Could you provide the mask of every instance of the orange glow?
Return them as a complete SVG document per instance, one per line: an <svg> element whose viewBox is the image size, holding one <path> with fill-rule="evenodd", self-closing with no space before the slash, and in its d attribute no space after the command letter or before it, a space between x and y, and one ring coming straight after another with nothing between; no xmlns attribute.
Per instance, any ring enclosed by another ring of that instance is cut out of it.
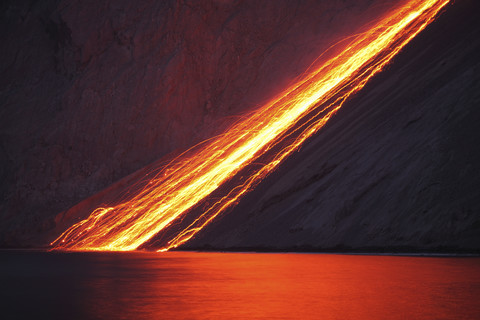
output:
<svg viewBox="0 0 480 320"><path fill-rule="evenodd" d="M186 228L172 237L162 251L176 247L187 241L222 212L237 202L240 197L257 184L305 141L322 127L338 110L349 96L364 87L367 81L384 67L405 45L430 23L449 0L413 0L396 10L367 32L358 36L339 54L286 90L277 98L234 125L222 135L205 142L194 150L179 156L166 166L141 190L122 203L106 208L98 208L86 219L72 226L51 244L57 249L76 250L112 250L119 251L134 250L170 225L181 221L190 210L226 182L232 180L236 174L263 156L261 166L257 165L246 178L237 177L238 181L225 196L213 203Z"/></svg>

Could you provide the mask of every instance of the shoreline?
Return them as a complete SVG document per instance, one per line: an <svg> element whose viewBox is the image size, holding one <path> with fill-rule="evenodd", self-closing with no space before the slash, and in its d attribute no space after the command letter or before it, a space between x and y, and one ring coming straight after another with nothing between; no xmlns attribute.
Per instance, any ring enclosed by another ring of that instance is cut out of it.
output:
<svg viewBox="0 0 480 320"><path fill-rule="evenodd" d="M379 250L371 250L374 248L351 248L347 249L331 248L288 248L244 247L224 248L202 247L194 247L190 248L180 248L169 250L170 253L177 252L218 253L248 253L271 254L321 254L344 255L379 256L394 256L417 257L456 257L463 258L467 257L480 258L480 250L470 250L462 249L458 251L446 250L442 248L427 250L399 250L399 248L376 248ZM55 254L62 253L92 253L96 254L107 253L156 253L156 250L147 250L143 249L131 251L75 251L55 250L51 251L50 248L0 248L0 253L5 252L19 252L46 253L51 252Z"/></svg>

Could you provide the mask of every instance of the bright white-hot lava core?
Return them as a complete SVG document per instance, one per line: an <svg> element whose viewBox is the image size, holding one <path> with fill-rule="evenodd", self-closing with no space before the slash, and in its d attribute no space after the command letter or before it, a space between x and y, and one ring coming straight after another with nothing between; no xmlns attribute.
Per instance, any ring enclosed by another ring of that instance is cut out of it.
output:
<svg viewBox="0 0 480 320"><path fill-rule="evenodd" d="M141 189L122 202L110 207L95 209L89 217L75 224L58 237L52 244L55 249L72 250L104 250L121 251L134 250L171 225L185 218L193 207L206 198L225 183L234 181L223 197L219 197L185 227L170 238L162 251L176 247L187 241L222 212L229 207L273 170L308 138L320 129L337 111L349 96L362 88L370 78L378 72L412 39L432 21L449 0L414 0L407 2L366 32L358 36L339 54L308 74L300 81L280 94L277 98L235 124L222 135L203 143L192 151L179 156L164 167ZM261 157L262 164L253 166L246 176L232 179L239 173Z"/></svg>

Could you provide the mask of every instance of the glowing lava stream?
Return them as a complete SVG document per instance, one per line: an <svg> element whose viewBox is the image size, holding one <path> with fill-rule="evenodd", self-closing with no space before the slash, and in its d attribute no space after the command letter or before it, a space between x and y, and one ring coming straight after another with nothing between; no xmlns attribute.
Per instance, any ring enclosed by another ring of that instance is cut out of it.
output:
<svg viewBox="0 0 480 320"><path fill-rule="evenodd" d="M370 78L379 71L412 39L432 21L449 0L412 0L396 10L367 32L358 36L338 55L327 62L290 88L286 90L276 99L235 124L222 135L203 143L196 151L182 154L162 169L144 188L127 200L112 207L96 209L90 216L69 228L52 243L54 249L71 250L102 250L121 251L134 250L173 223L182 219L189 210L209 195L225 182L232 179L236 174L272 148L281 148L270 159L231 189L228 194L210 206L185 229L173 237L164 248L158 251L164 251L184 243L260 181L309 137L319 130L342 105L346 98L363 87Z"/></svg>

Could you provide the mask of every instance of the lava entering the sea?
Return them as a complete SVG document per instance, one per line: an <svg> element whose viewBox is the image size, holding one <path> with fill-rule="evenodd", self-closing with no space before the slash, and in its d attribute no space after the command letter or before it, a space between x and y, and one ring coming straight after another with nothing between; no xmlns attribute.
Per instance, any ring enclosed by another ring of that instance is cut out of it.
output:
<svg viewBox="0 0 480 320"><path fill-rule="evenodd" d="M384 67L406 44L428 25L447 4L450 0L413 0L406 3L368 31L358 36L339 54L308 74L300 81L280 94L277 98L234 125L222 135L206 141L194 149L179 156L164 167L141 189L127 199L110 207L95 209L89 217L70 227L52 243L53 249L68 250L102 250L121 251L134 250L171 225L181 221L196 205L228 181L229 189L178 232L171 236L160 251L171 249L187 241L206 225L232 205L243 195L257 184L305 141L322 127L337 111L349 96L364 87L367 81ZM247 176L235 177L248 166L253 167Z"/></svg>

